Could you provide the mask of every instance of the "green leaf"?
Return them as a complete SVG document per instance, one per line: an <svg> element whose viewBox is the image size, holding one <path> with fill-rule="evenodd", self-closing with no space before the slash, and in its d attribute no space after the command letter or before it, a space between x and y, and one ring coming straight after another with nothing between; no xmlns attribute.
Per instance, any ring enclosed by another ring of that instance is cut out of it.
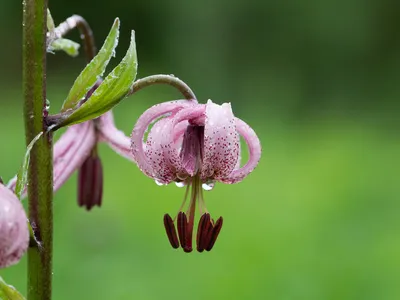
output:
<svg viewBox="0 0 400 300"><path fill-rule="evenodd" d="M49 48L50 51L63 51L69 55L73 57L76 57L79 53L80 44L68 39L60 38L61 39L57 39L52 42Z"/></svg>
<svg viewBox="0 0 400 300"><path fill-rule="evenodd" d="M52 17L49 9L47 9L47 28L49 32L53 32L55 29L55 25L54 21Z"/></svg>
<svg viewBox="0 0 400 300"><path fill-rule="evenodd" d="M102 47L98 53L93 59L85 68L77 78L74 83L63 105L62 112L72 108L85 96L87 92L96 82L98 78L102 76L111 58L115 53L115 49L118 43L119 33L119 20L120 19L116 18L112 27Z"/></svg>
<svg viewBox="0 0 400 300"><path fill-rule="evenodd" d="M20 199L27 182L27 175L29 166L30 156L30 152L37 140L42 136L43 132L40 132L30 143L27 148L23 162L18 172L15 192L18 198L19 199Z"/></svg>
<svg viewBox="0 0 400 300"><path fill-rule="evenodd" d="M109 110L120 102L126 96L135 80L137 71L137 57L134 31L131 32L131 41L130 46L125 56L120 63L104 80L89 99L64 120L60 126L70 125L80 123L98 117Z"/></svg>
<svg viewBox="0 0 400 300"><path fill-rule="evenodd" d="M0 277L0 299L3 300L25 300L25 299L14 287L9 285Z"/></svg>

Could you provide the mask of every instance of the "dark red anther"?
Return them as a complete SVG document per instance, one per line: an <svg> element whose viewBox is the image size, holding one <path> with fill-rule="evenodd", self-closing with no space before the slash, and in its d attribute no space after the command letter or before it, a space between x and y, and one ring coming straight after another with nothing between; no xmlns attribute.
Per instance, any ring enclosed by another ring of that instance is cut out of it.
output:
<svg viewBox="0 0 400 300"><path fill-rule="evenodd" d="M102 201L103 183L103 177L102 166L100 158L95 154L91 154L85 161L78 171L78 206L85 206L88 211L95 205L100 206Z"/></svg>
<svg viewBox="0 0 400 300"><path fill-rule="evenodd" d="M177 219L177 226L180 243L181 247L185 250L187 238L187 218L185 213L183 212L179 212Z"/></svg>
<svg viewBox="0 0 400 300"><path fill-rule="evenodd" d="M210 222L210 216L207 212L201 216L198 226L197 237L197 251L202 252L204 251L206 245L208 245L208 235L210 227L210 225L212 230L212 225Z"/></svg>
<svg viewBox="0 0 400 300"><path fill-rule="evenodd" d="M179 248L179 242L174 224L172 218L168 215L170 214L165 214L164 217L164 225L166 232L167 236L172 247L175 249Z"/></svg>
<svg viewBox="0 0 400 300"><path fill-rule="evenodd" d="M222 227L223 223L223 219L221 216L216 222L213 227L210 238L208 242L208 244L206 248L205 247L206 251L211 251L216 241Z"/></svg>

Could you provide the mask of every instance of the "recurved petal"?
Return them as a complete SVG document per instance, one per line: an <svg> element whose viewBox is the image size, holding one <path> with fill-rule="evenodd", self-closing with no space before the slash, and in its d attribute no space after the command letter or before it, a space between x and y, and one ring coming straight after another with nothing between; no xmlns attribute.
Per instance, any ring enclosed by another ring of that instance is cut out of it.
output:
<svg viewBox="0 0 400 300"><path fill-rule="evenodd" d="M53 184L54 191L58 190L67 180L73 173L73 172L79 168L90 154L96 142L96 136L93 121L89 121L75 125L69 127L66 132L55 145L54 150L54 156L53 160L54 164L53 177L54 181ZM68 139L69 143L68 144L64 143L64 139ZM73 135L72 141L68 138ZM62 145L62 147L58 147L58 145Z"/></svg>
<svg viewBox="0 0 400 300"><path fill-rule="evenodd" d="M200 104L196 104L196 105L185 108L182 109L173 116L168 119L166 126L164 130L166 134L162 134L160 141L160 146L166 159L166 166L170 173L174 174L173 175L172 179L168 179L169 181L173 180L177 177L180 179L185 179L188 175L193 176L193 163L187 162L187 161L183 164L181 153L179 148L174 146L174 132L181 132L182 130L180 124L188 124L190 120L193 120L199 118L204 115L205 111L205 105ZM184 132L182 146L182 151L185 142L187 128ZM187 165L190 168L186 168Z"/></svg>
<svg viewBox="0 0 400 300"><path fill-rule="evenodd" d="M175 176L174 172L170 168L167 159L163 150L163 144L159 143L166 134L172 138L173 136L173 128L169 128L171 124L169 120L172 117L166 117L159 120L154 124L149 133L146 140L145 145L145 151L146 159L153 170L153 174L154 178L161 183L166 184L172 181ZM176 147L176 146L171 140L171 147Z"/></svg>
<svg viewBox="0 0 400 300"><path fill-rule="evenodd" d="M240 141L239 136L236 130L235 120L230 103L225 103L221 105L214 104L210 99L206 106L206 115L204 135L204 151L203 164L201 174L202 179L206 180L211 178L219 180L229 175L235 167L239 158Z"/></svg>
<svg viewBox="0 0 400 300"><path fill-rule="evenodd" d="M241 181L250 173L254 170L258 163L260 159L261 155L261 145L259 140L256 134L252 128L247 124L243 121L237 118L235 118L236 129L239 133L244 139L247 145L249 153L249 159L247 162L242 168L236 169L230 174L224 178L219 179L222 182L231 184L236 183Z"/></svg>
<svg viewBox="0 0 400 300"><path fill-rule="evenodd" d="M29 232L27 224L27 218L24 210L20 202L14 193L2 184L0 184L0 268L4 268L18 262L27 249L29 241Z"/></svg>
<svg viewBox="0 0 400 300"><path fill-rule="evenodd" d="M97 119L98 121L97 125L99 137L100 141L105 142L117 153L126 158L132 161L134 161L131 149L131 141L130 137L126 136L125 133L116 128L113 115L111 111L109 111Z"/></svg>
<svg viewBox="0 0 400 300"><path fill-rule="evenodd" d="M146 145L144 142L144 136L150 124L160 117L170 115L175 113L183 108L192 106L196 103L194 101L181 100L175 101L162 103L151 107L142 114L137 121L132 132L131 139L131 148L134 159L142 172L146 175L152 178L159 180L161 178L157 178L157 172L153 168L154 163L150 163L150 158L146 155L145 151ZM158 128L166 126L166 124L161 123ZM152 136L159 135L159 133L154 132ZM168 170L163 170L163 172L168 172Z"/></svg>

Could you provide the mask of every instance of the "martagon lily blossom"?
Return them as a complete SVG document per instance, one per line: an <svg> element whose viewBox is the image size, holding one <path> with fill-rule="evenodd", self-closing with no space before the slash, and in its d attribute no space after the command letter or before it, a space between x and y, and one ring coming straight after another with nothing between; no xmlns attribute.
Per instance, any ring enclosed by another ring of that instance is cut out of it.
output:
<svg viewBox="0 0 400 300"><path fill-rule="evenodd" d="M57 141L54 146L53 155L53 163L54 167L53 174L53 190L56 191L70 178L75 171L79 170L78 175L78 202L79 206L84 206L89 210L96 205L101 206L103 182L102 179L103 176L101 163L96 151L96 145L101 142L106 142L118 153L132 161L133 157L130 151L130 139L115 127L111 110L97 119L70 126L66 131ZM15 191L17 180L16 176L8 182L7 187L13 191ZM22 198L26 198L26 187L22 194Z"/></svg>
<svg viewBox="0 0 400 300"><path fill-rule="evenodd" d="M168 184L174 181L179 186L187 186L183 202L177 216L173 219L167 213L164 217L164 224L168 238L173 248L182 247L185 252L193 251L192 242L196 205L197 203L201 214L197 234L197 249L200 253L205 250L210 251L213 247L223 224L222 216L216 222L210 217L204 201L202 189L211 189L216 181L231 184L240 182L257 167L261 154L261 145L255 132L243 121L234 116L229 102L218 106L210 100L205 104L198 104L196 100L191 101L179 100L180 101L167 102L156 105L144 112L138 120L131 135L131 144L133 156L138 166L143 173L156 181L159 185ZM240 168L240 134L247 143L250 158L244 166ZM149 127L155 121L145 141L144 137ZM190 198L187 210L183 210L188 197ZM177 222L178 236L175 228Z"/></svg>

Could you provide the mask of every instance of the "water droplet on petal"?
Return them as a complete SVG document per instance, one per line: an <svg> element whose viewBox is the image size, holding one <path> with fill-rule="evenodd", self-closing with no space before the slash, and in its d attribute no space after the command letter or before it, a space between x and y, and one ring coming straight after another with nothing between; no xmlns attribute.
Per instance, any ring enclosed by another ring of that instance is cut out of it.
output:
<svg viewBox="0 0 400 300"><path fill-rule="evenodd" d="M185 183L183 182L175 182L176 186L180 188L184 187L185 185Z"/></svg>
<svg viewBox="0 0 400 300"><path fill-rule="evenodd" d="M209 191L213 189L215 185L216 184L212 182L210 183L204 183L203 182L202 187L205 191Z"/></svg>
<svg viewBox="0 0 400 300"><path fill-rule="evenodd" d="M155 180L155 183L159 186L163 186L164 184L157 180Z"/></svg>

